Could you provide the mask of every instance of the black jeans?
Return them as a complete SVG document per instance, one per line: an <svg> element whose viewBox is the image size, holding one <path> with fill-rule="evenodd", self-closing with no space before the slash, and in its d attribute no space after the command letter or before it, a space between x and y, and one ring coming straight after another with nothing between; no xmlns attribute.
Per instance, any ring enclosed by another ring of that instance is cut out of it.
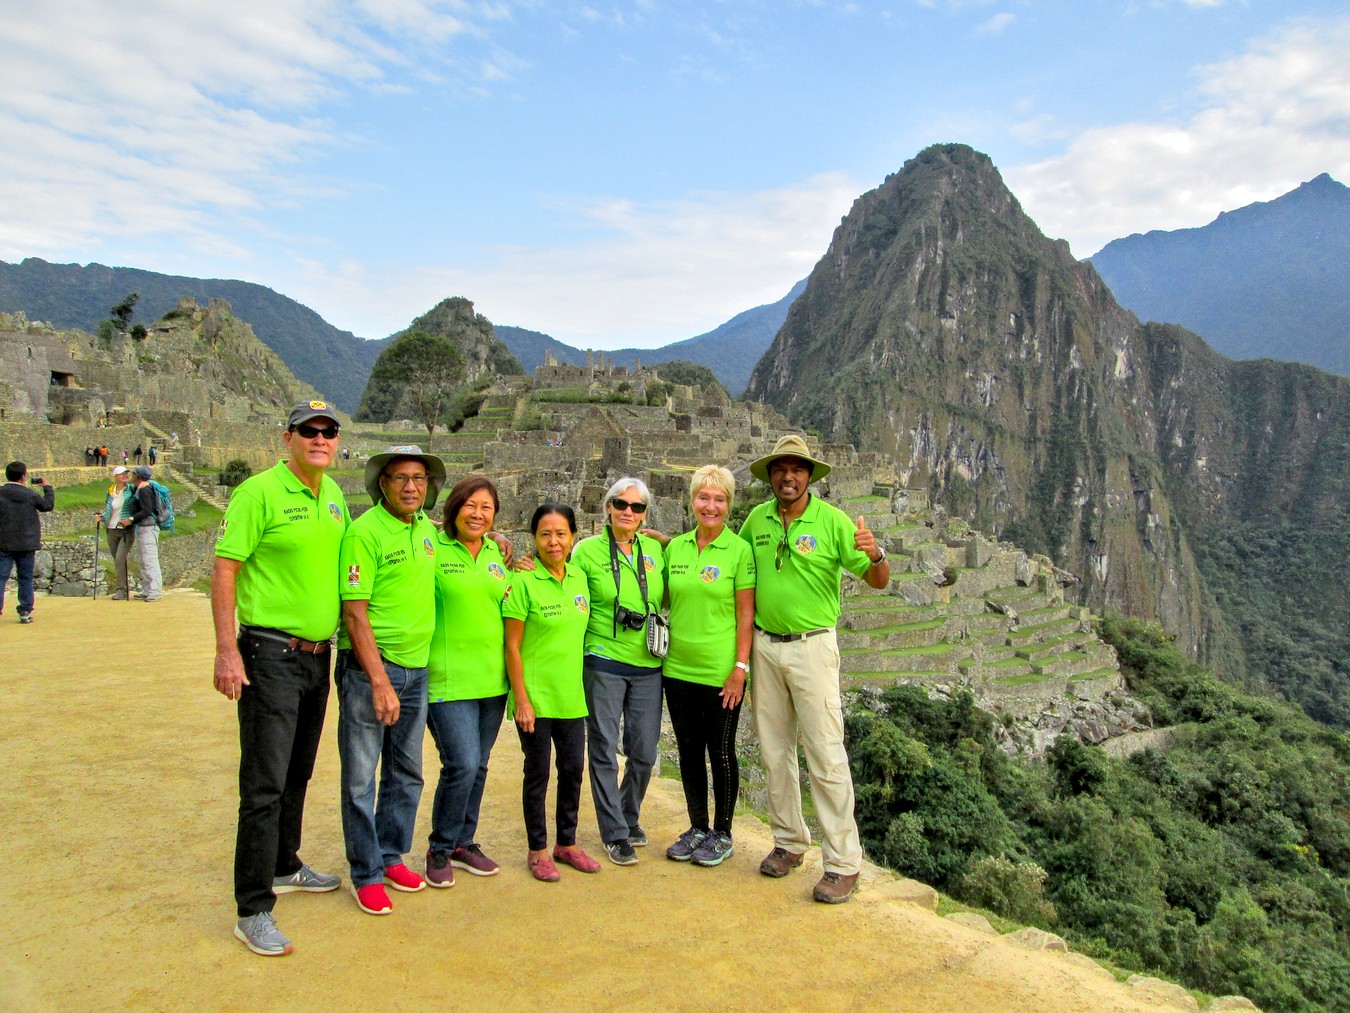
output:
<svg viewBox="0 0 1350 1013"><path fill-rule="evenodd" d="M699 830L708 830L708 780L705 756L711 764L715 816L712 829L730 835L739 785L739 769L735 746L741 705L728 709L723 707L719 688L663 676L666 702L677 743L681 778L691 825Z"/></svg>
<svg viewBox="0 0 1350 1013"><path fill-rule="evenodd" d="M586 718L536 718L534 732L526 733L516 725L524 755L522 791L522 802L529 849L536 851L545 849L548 841L546 804L549 776L550 752L556 747L556 767L558 776L555 817L555 844L567 847L576 844L580 794L585 762Z"/></svg>
<svg viewBox="0 0 1350 1013"><path fill-rule="evenodd" d="M243 688L238 705L240 731L239 812L235 859L235 897L240 918L271 910L276 900L271 886L274 877L289 876L301 868L299 852L306 793L321 736L330 686L328 653L316 656L288 648L285 643L243 633L238 642L249 684Z"/></svg>

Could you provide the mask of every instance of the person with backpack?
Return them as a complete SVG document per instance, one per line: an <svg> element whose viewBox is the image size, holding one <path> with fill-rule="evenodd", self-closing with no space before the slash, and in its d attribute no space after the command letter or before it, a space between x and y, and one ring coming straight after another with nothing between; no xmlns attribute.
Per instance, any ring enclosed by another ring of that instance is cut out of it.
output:
<svg viewBox="0 0 1350 1013"><path fill-rule="evenodd" d="M133 479L135 483L131 516L122 522L122 527L135 527L135 548L141 571L142 592L134 596L147 602L159 601L163 591L159 558L160 516L162 509L159 496L151 481L152 475L150 468L142 465L133 469Z"/></svg>

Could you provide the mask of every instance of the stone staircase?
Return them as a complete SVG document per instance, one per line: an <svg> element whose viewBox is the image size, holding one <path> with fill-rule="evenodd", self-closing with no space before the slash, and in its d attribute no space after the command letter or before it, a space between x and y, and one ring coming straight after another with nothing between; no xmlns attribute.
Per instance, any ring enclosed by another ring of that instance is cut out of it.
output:
<svg viewBox="0 0 1350 1013"><path fill-rule="evenodd" d="M188 468L174 467L174 461L177 451L170 434L165 433L147 419L141 419L141 426L155 438L157 458L156 467L164 469L173 476L175 481L187 487L200 499L224 512L228 501L216 494L214 486L207 486L196 481Z"/></svg>
<svg viewBox="0 0 1350 1013"><path fill-rule="evenodd" d="M892 581L880 592L846 574L844 579L839 641L844 689L873 694L890 685L911 684L945 695L966 687L973 693L979 706L998 717L1006 748L1039 752L1066 728L1087 741L1098 742L1148 725L1147 711L1127 697L1115 652L1096 635L1088 609L1065 601L1064 586L1071 579L1048 560L988 538L930 508L923 492L880 487L870 496L842 498L836 503L852 517L861 515L888 550Z"/></svg>

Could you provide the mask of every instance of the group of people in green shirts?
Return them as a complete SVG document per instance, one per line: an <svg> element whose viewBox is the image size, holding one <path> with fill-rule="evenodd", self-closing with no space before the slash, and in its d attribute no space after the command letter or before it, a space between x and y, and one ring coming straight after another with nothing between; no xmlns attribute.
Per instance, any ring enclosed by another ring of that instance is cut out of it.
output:
<svg viewBox="0 0 1350 1013"><path fill-rule="evenodd" d="M327 469L337 452L341 425L329 405L313 400L292 410L284 436L290 458L238 487L221 524L211 587L217 642L215 687L238 704L241 749L239 820L235 862L236 934L255 954L281 955L293 949L272 915L277 894L337 890L340 878L312 870L298 856L303 806L327 703L330 639L338 633L333 682L338 691L343 830L355 902L368 914L392 913L387 888L405 892L453 886L456 870L489 877L500 870L475 839L489 760L505 715L514 723L523 753L522 801L530 874L539 881L558 881L560 865L589 874L602 869L576 842L582 775L588 771L601 843L611 863L632 866L648 837L640 822L642 802L656 763L664 699L676 740L690 824L666 849L668 859L715 867L733 854L732 828L739 778L735 746L741 706L752 683L755 725L766 770L775 847L760 863L760 873L780 878L799 865L812 840L802 817L796 743L804 747L821 832L824 873L812 896L829 904L848 900L862 863L840 711L837 642L840 576L845 567L879 589L890 580L885 554L867 528L807 491L830 470L794 435L749 467L775 494L752 511L738 535L726 527L736 488L730 470L709 464L690 477L693 530L671 537L643 525L652 497L640 478L621 477L605 492L603 532L580 540L572 507L547 501L530 518L533 552L521 560L493 526L502 504L489 478L472 474L449 489L436 526L428 516L446 479L443 462L414 446L394 447L368 461L364 479L373 507L354 520ZM407 867L422 788L421 747L429 728L440 760L423 874ZM554 751L558 781L550 849L546 799Z"/></svg>

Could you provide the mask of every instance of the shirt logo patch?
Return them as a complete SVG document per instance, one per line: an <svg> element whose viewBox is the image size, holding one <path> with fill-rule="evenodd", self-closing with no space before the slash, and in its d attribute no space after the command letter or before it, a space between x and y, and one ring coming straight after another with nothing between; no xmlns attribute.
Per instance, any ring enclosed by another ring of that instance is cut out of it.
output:
<svg viewBox="0 0 1350 1013"><path fill-rule="evenodd" d="M227 528L227 520L222 517L218 527L218 537L224 538Z"/></svg>
<svg viewBox="0 0 1350 1013"><path fill-rule="evenodd" d="M502 596L501 600L501 604L504 605L508 603L512 588L509 584L505 590Z"/></svg>
<svg viewBox="0 0 1350 1013"><path fill-rule="evenodd" d="M424 551L427 556L435 558L435 549L430 537L424 537Z"/></svg>
<svg viewBox="0 0 1350 1013"><path fill-rule="evenodd" d="M341 510L335 502L330 501L328 504L328 509L331 515L336 521L341 522L343 518Z"/></svg>
<svg viewBox="0 0 1350 1013"><path fill-rule="evenodd" d="M720 569L714 565L708 565L703 568L700 574L700 579L705 583L713 583L720 577Z"/></svg>
<svg viewBox="0 0 1350 1013"><path fill-rule="evenodd" d="M347 574L347 585L351 588L358 588L361 582L359 565L353 564L348 567Z"/></svg>
<svg viewBox="0 0 1350 1013"><path fill-rule="evenodd" d="M817 544L815 537L809 534L802 534L796 540L794 544L797 551L801 554L808 555L815 551Z"/></svg>
<svg viewBox="0 0 1350 1013"><path fill-rule="evenodd" d="M495 562L490 562L487 567L487 572L499 580L505 580L505 573L501 565Z"/></svg>
<svg viewBox="0 0 1350 1013"><path fill-rule="evenodd" d="M574 597L574 603L577 610L584 614L588 614L590 610L588 601L585 595L579 594Z"/></svg>
<svg viewBox="0 0 1350 1013"><path fill-rule="evenodd" d="M644 570L649 573L655 571L655 565L653 557L644 553L642 557L643 560Z"/></svg>

